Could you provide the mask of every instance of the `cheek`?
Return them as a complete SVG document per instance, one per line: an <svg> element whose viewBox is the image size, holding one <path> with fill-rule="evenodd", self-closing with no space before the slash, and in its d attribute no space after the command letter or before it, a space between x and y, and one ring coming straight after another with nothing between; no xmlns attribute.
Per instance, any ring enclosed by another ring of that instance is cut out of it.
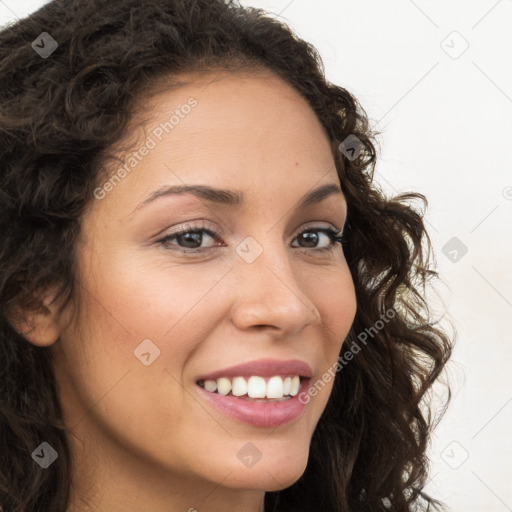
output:
<svg viewBox="0 0 512 512"><path fill-rule="evenodd" d="M67 346L69 362L76 366L76 386L85 388L85 393L93 403L105 392L115 399L102 402L114 404L116 399L122 404L128 400L133 411L144 411L147 405L142 401L147 398L145 390L153 395L170 398L157 411L165 411L173 401L177 404L181 395L182 369L194 348L194 339L189 336L190 328L186 320L192 306L198 302L200 285L191 283L180 273L178 267L165 273L142 267L130 258L116 258L116 254L94 254L90 261L92 267L81 279L80 293L82 297L80 314L81 322L68 337Z"/></svg>
<svg viewBox="0 0 512 512"><path fill-rule="evenodd" d="M349 270L345 263L339 272L334 272L320 280L319 284L315 289L313 300L321 315L322 319L322 323L326 330L326 336L330 341L328 349L334 358L341 348L342 344L350 329L354 320L357 308L357 304L354 284Z"/></svg>
<svg viewBox="0 0 512 512"><path fill-rule="evenodd" d="M344 342L353 324L357 308L357 302L353 280L348 267L344 266L340 272L332 273L328 279L321 280L312 299L316 306L322 318L322 325L325 335L321 361L319 374L317 374L315 380L310 382L309 388L303 397L304 401L311 401L321 414L326 405L334 384L338 372L336 364L339 356L343 351Z"/></svg>
<svg viewBox="0 0 512 512"><path fill-rule="evenodd" d="M210 336L214 326L222 320L219 304L219 283L227 270L220 265L201 272L190 265L148 264L130 257L118 258L113 254L96 262L87 276L95 276L83 281L83 324L76 333L80 349L69 355L77 369L74 381L88 406L92 406L101 396L106 395L97 411L102 417L115 419L115 423L130 422L134 414L138 417L139 429L143 428L143 419L168 427L169 418L180 416L186 408L184 388L187 384L185 372L189 362L204 340Z"/></svg>
<svg viewBox="0 0 512 512"><path fill-rule="evenodd" d="M174 292L186 285L180 282L167 283L153 280L151 275L131 271L125 267L121 273L94 273L96 278L85 283L82 292L82 325L77 325L73 335L69 334L64 341L66 361L60 367L64 407L70 425L75 425L80 438L87 437L95 444L106 436L126 446L143 446L145 455L157 461L162 451L175 452L174 443L169 433L172 427L191 415L183 385L183 369L194 350L196 341L190 334L197 331L186 322L187 296ZM173 459L176 465L183 463L176 453ZM190 302L198 302L193 293ZM162 443L153 443L158 438Z"/></svg>
<svg viewBox="0 0 512 512"><path fill-rule="evenodd" d="M133 254L120 252L111 254L108 260L99 262L97 274L101 278L94 280L101 283L100 288L96 287L98 295L102 297L111 312L116 315L123 328L141 339L153 337L159 340L168 340L177 331L182 331L190 319L202 314L205 319L211 311L211 304L203 299L214 297L219 293L219 284L231 267L228 263L220 263L213 265L194 264L182 262L175 256L167 258L155 249L148 249L151 257L139 250Z"/></svg>

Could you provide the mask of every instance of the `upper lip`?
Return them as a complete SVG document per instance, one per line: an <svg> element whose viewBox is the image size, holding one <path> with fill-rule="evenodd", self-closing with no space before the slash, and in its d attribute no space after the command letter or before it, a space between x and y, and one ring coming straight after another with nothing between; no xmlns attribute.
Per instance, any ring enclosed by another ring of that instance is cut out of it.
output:
<svg viewBox="0 0 512 512"><path fill-rule="evenodd" d="M269 377L277 375L297 375L301 377L311 378L312 370L309 364L303 361L296 359L283 360L273 359L261 359L218 370L198 377L197 380L215 380L221 377L227 377L231 378L239 376L256 376Z"/></svg>

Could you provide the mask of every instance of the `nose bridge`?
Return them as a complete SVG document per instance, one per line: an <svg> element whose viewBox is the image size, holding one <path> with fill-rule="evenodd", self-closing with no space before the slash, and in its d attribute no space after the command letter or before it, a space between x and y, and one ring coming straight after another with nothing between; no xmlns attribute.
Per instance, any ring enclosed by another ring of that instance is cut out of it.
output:
<svg viewBox="0 0 512 512"><path fill-rule="evenodd" d="M274 235L248 236L236 247L236 256L234 264L234 271L237 277L238 287L238 298L236 310L234 314L234 321L239 323L239 327L247 327L251 324L258 325L270 325L287 330L299 330L311 323L317 322L320 316L314 304L303 290L295 275L286 246L281 242L275 240L276 236L274 232Z"/></svg>

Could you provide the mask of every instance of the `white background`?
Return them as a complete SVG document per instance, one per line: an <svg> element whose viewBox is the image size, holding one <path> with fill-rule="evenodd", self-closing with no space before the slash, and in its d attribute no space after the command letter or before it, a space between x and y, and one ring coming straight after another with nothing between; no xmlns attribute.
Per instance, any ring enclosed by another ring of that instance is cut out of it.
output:
<svg viewBox="0 0 512 512"><path fill-rule="evenodd" d="M453 512L512 512L512 371L512 341L507 331L512 313L512 55L512 0L343 0L276 0L272 1L242 0L242 4L267 9L294 28L299 36L315 45L324 61L327 78L354 93L381 134L375 178L387 195L411 190L423 193L429 201L426 219L436 258L436 265L444 284L437 287L436 311L446 329L449 321L457 331L456 351L445 375L453 391L452 403L436 431L430 451L431 475L426 491L443 500ZM44 1L0 0L0 24L8 23L39 8ZM453 247L442 248L456 236L468 251L453 253Z"/></svg>

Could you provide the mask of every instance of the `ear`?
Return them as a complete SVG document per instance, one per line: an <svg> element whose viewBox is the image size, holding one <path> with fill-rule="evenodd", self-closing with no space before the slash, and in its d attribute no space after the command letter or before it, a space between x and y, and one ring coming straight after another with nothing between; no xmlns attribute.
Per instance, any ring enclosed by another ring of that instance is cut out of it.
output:
<svg viewBox="0 0 512 512"><path fill-rule="evenodd" d="M60 335L60 328L57 313L57 305L54 301L56 291L52 289L44 294L38 297L39 308L35 310L24 309L19 306L14 307L8 314L8 320L15 329L31 343L36 346L45 347L49 346L56 342Z"/></svg>

